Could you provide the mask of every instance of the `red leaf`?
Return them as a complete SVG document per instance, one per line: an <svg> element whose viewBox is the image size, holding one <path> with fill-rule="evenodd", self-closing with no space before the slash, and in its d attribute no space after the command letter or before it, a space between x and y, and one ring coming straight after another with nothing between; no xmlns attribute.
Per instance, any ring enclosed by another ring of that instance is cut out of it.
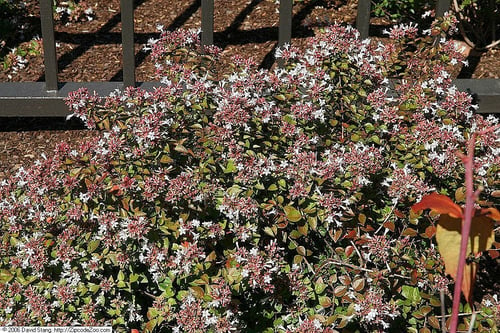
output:
<svg viewBox="0 0 500 333"><path fill-rule="evenodd" d="M394 213L395 215L400 218L405 218L405 215L400 211L396 209L395 208Z"/></svg>
<svg viewBox="0 0 500 333"><path fill-rule="evenodd" d="M481 215L485 215L489 218L493 220L498 223L499 221L500 223L500 212L495 208L484 208L486 209L481 209Z"/></svg>
<svg viewBox="0 0 500 333"><path fill-rule="evenodd" d="M428 226L425 231L425 235L429 238L431 238L435 235L436 231L436 227L434 226Z"/></svg>
<svg viewBox="0 0 500 333"><path fill-rule="evenodd" d="M344 236L344 238L349 239L353 239L357 237L357 230L353 229L354 230L351 230L348 234Z"/></svg>
<svg viewBox="0 0 500 333"><path fill-rule="evenodd" d="M350 245L346 247L345 253L348 258L353 252L354 250L354 247Z"/></svg>
<svg viewBox="0 0 500 333"><path fill-rule="evenodd" d="M488 253L491 258L494 259L498 258L500 255L499 251L497 250L488 250Z"/></svg>
<svg viewBox="0 0 500 333"><path fill-rule="evenodd" d="M395 228L395 226L394 222L390 221L388 221L384 223L383 226L393 232L394 232Z"/></svg>
<svg viewBox="0 0 500 333"><path fill-rule="evenodd" d="M412 211L418 211L426 209L430 209L440 214L447 214L451 217L456 218L462 218L462 208L456 204L448 197L435 192L423 197L420 202L412 206Z"/></svg>

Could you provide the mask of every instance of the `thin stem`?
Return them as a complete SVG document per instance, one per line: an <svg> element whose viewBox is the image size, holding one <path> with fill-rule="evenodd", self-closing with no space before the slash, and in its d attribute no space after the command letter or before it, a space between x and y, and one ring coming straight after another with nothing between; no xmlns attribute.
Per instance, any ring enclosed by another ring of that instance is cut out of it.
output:
<svg viewBox="0 0 500 333"><path fill-rule="evenodd" d="M468 333L472 333L476 318L477 314L475 311L472 314L472 315L468 331Z"/></svg>
<svg viewBox="0 0 500 333"><path fill-rule="evenodd" d="M445 292L444 290L440 290L441 309L441 327L442 333L446 333L447 332L446 327L446 318L445 299Z"/></svg>
<svg viewBox="0 0 500 333"><path fill-rule="evenodd" d="M465 213L462 219L461 243L459 259L454 289L452 312L452 316L450 326L450 333L456 333L458 322L458 317L462 284L467 253L467 248L472 219L475 197L474 199L473 178L473 165L476 134L474 132L469 140L467 156L463 158L465 166L466 204L465 209ZM468 299L469 303L472 300Z"/></svg>
<svg viewBox="0 0 500 333"><path fill-rule="evenodd" d="M471 316L474 314L472 313L459 313L458 316L461 317ZM452 314L447 314L449 315L440 316L436 316L436 318L442 318L440 319L444 318L442 317L447 318L452 316Z"/></svg>
<svg viewBox="0 0 500 333"><path fill-rule="evenodd" d="M351 239L351 244L354 248L359 258L361 264L364 268L366 266L363 258L360 252L353 241Z"/></svg>
<svg viewBox="0 0 500 333"><path fill-rule="evenodd" d="M331 264L339 266L344 266L357 270L372 273L377 272L379 272L372 269L369 269L365 268L355 265L332 259L327 259L324 264L320 267L319 271L325 266L328 264ZM388 277L395 277L407 280L411 280L411 277L404 276L399 274L389 274Z"/></svg>

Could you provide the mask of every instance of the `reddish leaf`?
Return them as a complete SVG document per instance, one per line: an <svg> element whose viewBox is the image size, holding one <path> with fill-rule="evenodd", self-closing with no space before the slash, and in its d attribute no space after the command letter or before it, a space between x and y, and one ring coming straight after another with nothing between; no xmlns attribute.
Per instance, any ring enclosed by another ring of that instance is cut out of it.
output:
<svg viewBox="0 0 500 333"><path fill-rule="evenodd" d="M483 215L484 215L498 223L499 221L500 223L500 212L495 208L484 208L486 209L482 209L480 214Z"/></svg>
<svg viewBox="0 0 500 333"><path fill-rule="evenodd" d="M396 209L395 208L394 213L395 215L400 218L405 218L405 215L400 211Z"/></svg>
<svg viewBox="0 0 500 333"><path fill-rule="evenodd" d="M429 323L432 327L436 329L440 329L440 323L438 319L434 316L432 316L428 318Z"/></svg>
<svg viewBox="0 0 500 333"><path fill-rule="evenodd" d="M288 224L288 222L289 221L285 220L281 223L279 223L277 224L278 228L283 229L284 227L285 229Z"/></svg>
<svg viewBox="0 0 500 333"><path fill-rule="evenodd" d="M344 236L344 238L349 239L353 239L357 237L357 230L353 229L354 230L351 230L348 234Z"/></svg>
<svg viewBox="0 0 500 333"><path fill-rule="evenodd" d="M362 230L369 233L375 230L371 225L367 225L366 227L361 227Z"/></svg>
<svg viewBox="0 0 500 333"><path fill-rule="evenodd" d="M395 228L395 226L394 222L390 221L388 221L384 223L383 226L393 232L394 232Z"/></svg>
<svg viewBox="0 0 500 333"><path fill-rule="evenodd" d="M416 269L413 269L411 272L411 280L412 284L416 284L418 280L418 273Z"/></svg>
<svg viewBox="0 0 500 333"><path fill-rule="evenodd" d="M431 238L435 235L436 231L436 227L434 226L428 226L425 231L425 235L429 238Z"/></svg>
<svg viewBox="0 0 500 333"><path fill-rule="evenodd" d="M403 236L410 236L412 237L417 235L418 233L415 229L411 228L406 228L402 233Z"/></svg>
<svg viewBox="0 0 500 333"><path fill-rule="evenodd" d="M339 229L338 230L337 229L333 235L332 236L332 231L330 231L331 234L334 241L337 242L340 238L342 235L342 231L343 230Z"/></svg>
<svg viewBox="0 0 500 333"><path fill-rule="evenodd" d="M353 288L356 292L360 292L365 286L365 280L362 278L358 278L352 282L352 286Z"/></svg>
<svg viewBox="0 0 500 333"><path fill-rule="evenodd" d="M494 259L498 258L500 255L499 250L488 250L488 253L491 258Z"/></svg>
<svg viewBox="0 0 500 333"><path fill-rule="evenodd" d="M423 197L420 202L412 206L412 211L418 211L426 209L430 209L440 214L447 214L454 218L462 218L462 208L456 204L448 197L435 192Z"/></svg>
<svg viewBox="0 0 500 333"><path fill-rule="evenodd" d="M354 249L354 247L350 245L346 247L345 252L346 256L348 257L353 253Z"/></svg>
<svg viewBox="0 0 500 333"><path fill-rule="evenodd" d="M346 286L340 285L342 286L337 286L334 290L334 295L337 297L341 297L345 295L347 293L348 289Z"/></svg>

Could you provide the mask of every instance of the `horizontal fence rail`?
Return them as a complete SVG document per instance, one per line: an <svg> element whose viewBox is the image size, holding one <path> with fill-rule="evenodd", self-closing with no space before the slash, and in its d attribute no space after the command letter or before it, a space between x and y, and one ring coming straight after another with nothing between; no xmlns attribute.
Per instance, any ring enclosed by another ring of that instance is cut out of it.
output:
<svg viewBox="0 0 500 333"><path fill-rule="evenodd" d="M61 117L69 115L69 111L64 102L64 98L72 91L84 87L101 95L107 95L112 91L130 86L134 86L150 90L160 84L156 82L137 83L135 77L134 22L134 13L133 0L121 0L122 46L123 82L57 82L57 62L52 4L52 0L40 0L40 12L44 54L45 76L45 82L0 82L0 117ZM466 90L473 94L479 106L479 113L500 113L500 79L458 79L453 82L461 90ZM293 0L281 0L279 6L279 20L278 47L290 42L292 37ZM202 19L201 24L201 41L203 45L210 45L214 43L214 0L201 0ZM359 31L362 38L367 38L369 34L371 5L370 0L359 0L356 21L356 27ZM438 0L436 8L436 14L441 17L450 6L450 0ZM277 59L278 65L282 64L281 59Z"/></svg>

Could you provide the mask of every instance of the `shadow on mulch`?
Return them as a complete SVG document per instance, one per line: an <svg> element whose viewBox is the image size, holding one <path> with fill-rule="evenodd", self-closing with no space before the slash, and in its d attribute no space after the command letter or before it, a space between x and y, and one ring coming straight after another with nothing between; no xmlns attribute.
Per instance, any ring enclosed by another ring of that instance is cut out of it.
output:
<svg viewBox="0 0 500 333"><path fill-rule="evenodd" d="M10 132L33 131L69 130L83 130L87 129L83 123L78 119L74 117L68 120L63 117L0 117L0 132Z"/></svg>

